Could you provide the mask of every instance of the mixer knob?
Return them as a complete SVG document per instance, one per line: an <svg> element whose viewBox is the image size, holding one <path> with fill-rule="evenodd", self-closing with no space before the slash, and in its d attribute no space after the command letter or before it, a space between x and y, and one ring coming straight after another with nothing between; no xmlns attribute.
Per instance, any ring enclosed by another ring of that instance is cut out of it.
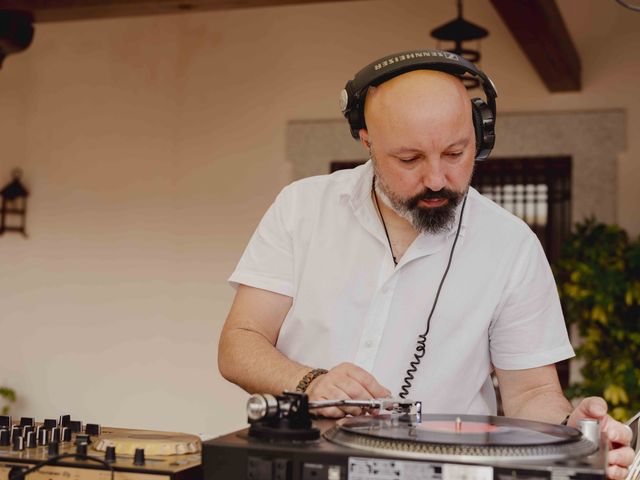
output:
<svg viewBox="0 0 640 480"><path fill-rule="evenodd" d="M11 436L12 440L13 438L18 436L22 436L22 429L17 425L13 425L11 429Z"/></svg>
<svg viewBox="0 0 640 480"><path fill-rule="evenodd" d="M45 429L50 430L58 426L57 420L53 419L45 419L43 424Z"/></svg>
<svg viewBox="0 0 640 480"><path fill-rule="evenodd" d="M0 446L9 446L10 444L10 431L5 429L1 429L3 430L0 430Z"/></svg>
<svg viewBox="0 0 640 480"><path fill-rule="evenodd" d="M69 426L72 432L77 433L82 432L82 422L80 421L70 421L69 424Z"/></svg>
<svg viewBox="0 0 640 480"><path fill-rule="evenodd" d="M21 417L20 424L21 427L30 426L34 426L35 424L35 419L32 417Z"/></svg>
<svg viewBox="0 0 640 480"><path fill-rule="evenodd" d="M88 447L87 443L81 442L83 443L77 443L76 446L76 455L79 456L87 456L87 453Z"/></svg>
<svg viewBox="0 0 640 480"><path fill-rule="evenodd" d="M64 427L69 426L69 424L71 421L71 416L69 415L61 415L59 418L58 426Z"/></svg>
<svg viewBox="0 0 640 480"><path fill-rule="evenodd" d="M61 440L61 428L59 427L54 427L51 431L51 440L52 444L54 442L59 443Z"/></svg>
<svg viewBox="0 0 640 480"><path fill-rule="evenodd" d="M23 437L16 434L16 435L13 436L12 441L12 446L14 450L20 451L24 450L24 439Z"/></svg>
<svg viewBox="0 0 640 480"><path fill-rule="evenodd" d="M83 443L89 444L91 443L90 436L86 434L76 434L75 442L76 444Z"/></svg>
<svg viewBox="0 0 640 480"><path fill-rule="evenodd" d="M85 426L85 433L89 435L96 436L101 434L101 426L98 424L87 423Z"/></svg>
<svg viewBox="0 0 640 480"><path fill-rule="evenodd" d="M52 441L48 446L48 456L49 458L54 457L59 455L59 443L55 441Z"/></svg>
<svg viewBox="0 0 640 480"><path fill-rule="evenodd" d="M43 446L47 445L49 442L49 431L43 428L38 431L37 435L37 439L38 445Z"/></svg>
<svg viewBox="0 0 640 480"><path fill-rule="evenodd" d="M30 431L26 433L26 448L35 448L37 445L36 439L36 435L34 431Z"/></svg>
<svg viewBox="0 0 640 480"><path fill-rule="evenodd" d="M2 415L1 417L0 415L0 429L3 428L10 430L12 426L12 420L11 416Z"/></svg>
<svg viewBox="0 0 640 480"><path fill-rule="evenodd" d="M61 431L62 441L63 442L70 442L72 437L72 433L70 428L68 427L63 427Z"/></svg>
<svg viewBox="0 0 640 480"><path fill-rule="evenodd" d="M34 431L34 427L32 425L28 425L26 426L22 426L22 431L21 436L26 437L27 433L32 432Z"/></svg>
<svg viewBox="0 0 640 480"><path fill-rule="evenodd" d="M108 446L106 447L105 456L105 462L109 463L113 463L116 462L116 457L115 446Z"/></svg>
<svg viewBox="0 0 640 480"><path fill-rule="evenodd" d="M139 466L141 466L145 464L145 459L144 448L136 448L134 456L134 459L133 464Z"/></svg>

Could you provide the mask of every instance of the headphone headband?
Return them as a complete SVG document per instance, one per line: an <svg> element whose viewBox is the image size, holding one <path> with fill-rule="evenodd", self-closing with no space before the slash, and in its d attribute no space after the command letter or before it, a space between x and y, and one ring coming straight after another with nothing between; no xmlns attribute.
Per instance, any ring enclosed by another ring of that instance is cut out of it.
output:
<svg viewBox="0 0 640 480"><path fill-rule="evenodd" d="M493 130L495 124L497 92L491 79L472 63L454 53L436 50L423 49L403 52L384 57L371 63L360 70L353 79L348 81L340 95L340 109L349 122L352 135L355 139L359 139L359 130L366 127L364 119L364 101L369 87L379 85L399 75L416 70L432 70L441 71L456 76L467 74L473 75L479 79L486 97L486 105L481 99L474 99L473 103L477 105L476 100L480 101L488 110L480 122L485 129L480 132L483 137L478 139L477 158L486 158L492 147L495 136Z"/></svg>

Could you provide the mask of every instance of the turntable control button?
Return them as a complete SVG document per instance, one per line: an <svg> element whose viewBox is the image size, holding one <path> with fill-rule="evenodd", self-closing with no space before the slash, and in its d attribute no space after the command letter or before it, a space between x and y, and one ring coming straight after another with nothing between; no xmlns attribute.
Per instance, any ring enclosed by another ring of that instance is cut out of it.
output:
<svg viewBox="0 0 640 480"><path fill-rule="evenodd" d="M133 464L136 465L141 466L145 464L145 461L144 448L136 448L134 455L134 459Z"/></svg>
<svg viewBox="0 0 640 480"><path fill-rule="evenodd" d="M115 446L108 446L106 447L105 456L105 462L109 463L113 463L116 462L116 457Z"/></svg>

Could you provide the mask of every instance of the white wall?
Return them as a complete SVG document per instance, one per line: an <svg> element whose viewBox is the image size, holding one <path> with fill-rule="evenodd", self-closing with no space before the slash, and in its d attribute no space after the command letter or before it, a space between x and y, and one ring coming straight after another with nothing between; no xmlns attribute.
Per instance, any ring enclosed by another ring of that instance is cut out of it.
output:
<svg viewBox="0 0 640 480"><path fill-rule="evenodd" d="M234 292L225 283L259 218L280 188L291 179L291 166L285 160L285 129L287 120L338 118L337 93L358 68L381 55L399 50L434 46L428 31L455 16L453 2L414 0L382 0L36 25L35 42L25 53L8 57L0 74L0 185L9 180L11 168L21 166L30 195L27 241L16 235L0 236L0 383L13 386L21 397L12 414L44 418L68 412L79 419L111 425L199 432L221 433L244 424L244 393L219 377L216 365L217 338ZM639 101L636 84L639 77L640 17L612 2L572 0L558 1L582 56L584 88L581 93L549 94L487 0L466 1L464 15L492 31L483 45L483 67L497 83L502 111L590 110L616 107L628 109L629 147L619 165L618 221L636 235L640 230L637 185L640 181Z"/></svg>

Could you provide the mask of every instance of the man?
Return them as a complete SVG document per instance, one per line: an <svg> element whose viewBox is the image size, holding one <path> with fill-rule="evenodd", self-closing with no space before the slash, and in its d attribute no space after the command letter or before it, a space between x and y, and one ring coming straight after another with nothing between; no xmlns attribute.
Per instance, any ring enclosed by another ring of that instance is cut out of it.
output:
<svg viewBox="0 0 640 480"><path fill-rule="evenodd" d="M400 395L423 401L424 412L495 414L496 406L490 374L496 372L506 415L575 426L581 417L598 418L610 441L628 446L632 432L606 415L606 403L601 399L585 399L574 411L562 393L553 364L572 355L553 278L540 244L524 223L469 188L475 158L484 152L482 122L486 120L470 101L460 80L443 70L413 59L408 70L400 70L367 86L361 127L355 130L371 161L356 169L294 182L282 191L261 222L230 280L238 289L220 340L219 367L223 376L250 392L280 393L284 390L306 390L311 400L352 398L362 399ZM623 479L634 452L627 446L610 451L608 477ZM359 408L328 408L321 411L324 416L361 415ZM409 55L393 56L396 67Z"/></svg>

